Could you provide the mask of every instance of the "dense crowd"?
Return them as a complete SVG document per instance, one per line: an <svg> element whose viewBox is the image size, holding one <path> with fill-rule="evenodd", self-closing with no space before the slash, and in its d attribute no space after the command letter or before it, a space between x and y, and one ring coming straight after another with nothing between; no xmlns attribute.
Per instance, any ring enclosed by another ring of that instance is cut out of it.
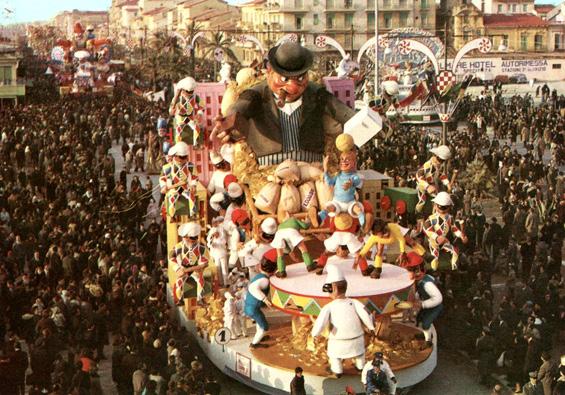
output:
<svg viewBox="0 0 565 395"><path fill-rule="evenodd" d="M198 394L206 385L209 393L217 393L216 384L204 372L201 364L186 348L186 339L166 298L166 263L157 260L160 236L164 231L156 221L155 203L151 198L153 186L136 178L128 185L125 170L116 177L115 160L109 152L113 142L125 144L124 157L134 146L144 148L150 130L155 130L156 119L162 112L160 107L134 96L117 93L114 97L94 96L67 97L57 101L2 109L0 186L0 380L3 394L23 394L27 383L30 394L103 394L97 367L101 359L112 358L112 378L121 394ZM113 339L113 355L104 355L103 349ZM154 208L152 215L146 216L148 206Z"/></svg>
<svg viewBox="0 0 565 395"><path fill-rule="evenodd" d="M465 126L449 131L449 143L456 154L450 168L464 174L475 159L486 171L485 177L491 180L492 187L479 189L475 185L458 181L453 190L457 204L457 217L464 221L468 243L458 245L461 250L459 270L438 276L444 296L445 310L436 326L441 344L467 353L477 359L481 383L490 384L490 373L504 373L517 391L530 380L537 380L545 395L563 392L562 386L552 392L561 371L561 383L565 374L565 368L556 361L556 347L565 316L561 270L565 215L565 189L563 172L558 169L564 162L564 124L561 110L563 102L556 94L548 103L536 106L531 95L504 97L483 92L479 98L466 98L461 110ZM414 171L427 157L427 150L439 142L441 136L423 128L403 126L389 133L377 146L367 146L362 149L361 160L363 167L379 170L395 178L397 185L415 186ZM488 218L479 198L498 198L501 215ZM500 300L494 297L493 277L506 280ZM517 142L523 143L524 150L517 151ZM535 379L529 377L532 372L536 373ZM480 186L488 185L486 179Z"/></svg>
<svg viewBox="0 0 565 395"><path fill-rule="evenodd" d="M3 394L24 394L26 382L32 394L94 394L103 393L97 368L99 360L112 358L112 378L121 394L184 394L219 393L218 384L193 353L166 298L166 275L164 227L157 222L157 204L152 199L153 184L135 177L128 186L127 173L131 170L146 170L148 150L156 155L158 144L153 135L158 117L164 115L164 107L118 91L114 98L87 95L2 110L0 188L0 378ZM483 164L494 181L492 190L472 188L459 181L454 189L459 219L464 220L469 242L461 247L459 270L438 276L446 309L437 325L441 347L454 347L477 359L481 381L489 385L490 373L499 369L517 387L538 379L547 395L563 384L555 383L561 369L561 383L565 374L563 366L559 367L553 351L565 321L561 269L565 214L563 175L557 167L565 162L562 107L560 97L535 107L531 96L506 98L484 94L478 99L465 99L462 114L467 126L449 131L449 141L456 155L449 166L462 172L474 159ZM395 178L398 185L415 186L415 170L441 138L423 127L398 126L375 145L368 145L359 152L362 167L383 171ZM490 194L499 200L501 216L487 218L480 200ZM108 153L113 144L119 144L126 168L115 169L115 158ZM507 279L499 302L494 296L493 279ZM109 341L113 343L112 356L102 353ZM516 150L517 141L524 143L525 153ZM549 149L551 161L542 160Z"/></svg>

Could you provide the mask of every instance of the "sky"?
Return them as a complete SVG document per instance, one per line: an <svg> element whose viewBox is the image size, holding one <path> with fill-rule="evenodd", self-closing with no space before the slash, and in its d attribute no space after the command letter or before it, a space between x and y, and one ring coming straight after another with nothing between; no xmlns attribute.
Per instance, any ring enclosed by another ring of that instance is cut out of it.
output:
<svg viewBox="0 0 565 395"><path fill-rule="evenodd" d="M62 11L76 9L93 11L108 10L111 4L111 0L0 0L0 24L6 24L39 21L45 21L50 19L58 13ZM13 13L9 13L6 8L13 11Z"/></svg>
<svg viewBox="0 0 565 395"><path fill-rule="evenodd" d="M0 25L15 23L39 21L45 21L50 19L61 11L76 9L94 11L107 10L111 4L111 0L0 0ZM536 3L548 3L557 4L562 0L536 0ZM230 0L229 3L236 3L241 2L244 0ZM13 11L10 14L6 9Z"/></svg>

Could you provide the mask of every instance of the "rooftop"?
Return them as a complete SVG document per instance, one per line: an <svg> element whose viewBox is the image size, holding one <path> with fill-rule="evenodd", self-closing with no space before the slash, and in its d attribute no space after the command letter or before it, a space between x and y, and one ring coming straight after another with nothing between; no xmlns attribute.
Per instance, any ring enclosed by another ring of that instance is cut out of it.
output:
<svg viewBox="0 0 565 395"><path fill-rule="evenodd" d="M546 27L548 23L537 16L529 14L485 14L483 19L484 21L484 26L488 28L499 27Z"/></svg>
<svg viewBox="0 0 565 395"><path fill-rule="evenodd" d="M551 4L535 4L534 7L536 12L545 14L552 10L555 6Z"/></svg>

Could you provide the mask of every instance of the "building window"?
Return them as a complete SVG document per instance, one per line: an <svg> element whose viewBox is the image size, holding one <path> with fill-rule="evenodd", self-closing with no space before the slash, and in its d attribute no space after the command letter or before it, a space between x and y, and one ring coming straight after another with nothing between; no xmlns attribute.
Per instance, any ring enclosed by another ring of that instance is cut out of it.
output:
<svg viewBox="0 0 565 395"><path fill-rule="evenodd" d="M351 34L345 34L344 39L344 47L348 48L351 47L352 43L352 38Z"/></svg>
<svg viewBox="0 0 565 395"><path fill-rule="evenodd" d="M353 14L345 14L345 27L347 28L351 28L353 25Z"/></svg>
<svg viewBox="0 0 565 395"><path fill-rule="evenodd" d="M385 14L384 17L384 25L386 29L391 29L392 27L392 16L389 14Z"/></svg>
<svg viewBox="0 0 565 395"><path fill-rule="evenodd" d="M520 47L521 51L527 51L528 45L528 40L527 33L521 33L520 38Z"/></svg>
<svg viewBox="0 0 565 395"><path fill-rule="evenodd" d="M0 67L0 84L5 85L11 85L12 81L12 67L10 66L2 66L4 67Z"/></svg>
<svg viewBox="0 0 565 395"><path fill-rule="evenodd" d="M399 8L403 9L407 7L407 0L399 0Z"/></svg>
<svg viewBox="0 0 565 395"><path fill-rule="evenodd" d="M295 9L302 9L303 7L303 0L294 0L294 3Z"/></svg>
<svg viewBox="0 0 565 395"><path fill-rule="evenodd" d="M535 50L538 51L542 50L543 44L543 36L540 34L536 34L535 37Z"/></svg>
<svg viewBox="0 0 565 395"><path fill-rule="evenodd" d="M423 26L427 26L428 24L428 14L427 12L423 12L420 17L421 19L421 25Z"/></svg>
<svg viewBox="0 0 565 395"><path fill-rule="evenodd" d="M369 30L374 27L375 20L375 16L373 12L367 14L367 29Z"/></svg>
<svg viewBox="0 0 565 395"><path fill-rule="evenodd" d="M522 9L523 13L527 13L528 11L528 6L527 4L523 4L522 7Z"/></svg>
<svg viewBox="0 0 565 395"><path fill-rule="evenodd" d="M466 25L470 24L469 23L469 17L468 15L464 15L463 18L463 23Z"/></svg>
<svg viewBox="0 0 565 395"><path fill-rule="evenodd" d="M314 6L318 6L320 3L320 1L318 0L314 0L313 3Z"/></svg>
<svg viewBox="0 0 565 395"><path fill-rule="evenodd" d="M423 9L427 9L429 6L428 0L421 0L421 8Z"/></svg>
<svg viewBox="0 0 565 395"><path fill-rule="evenodd" d="M344 8L349 9L353 7L353 0L344 0Z"/></svg>
<svg viewBox="0 0 565 395"><path fill-rule="evenodd" d="M383 0L383 8L390 8L391 6L391 0Z"/></svg>
<svg viewBox="0 0 565 395"><path fill-rule="evenodd" d="M512 6L512 12L515 13L517 12L517 6L518 5L514 4Z"/></svg>
<svg viewBox="0 0 565 395"><path fill-rule="evenodd" d="M314 25L318 25L319 23L319 16L318 14L314 14L313 17L313 23Z"/></svg>
<svg viewBox="0 0 565 395"><path fill-rule="evenodd" d="M302 30L303 28L303 17L301 16L296 16L295 22L295 26L297 30Z"/></svg>
<svg viewBox="0 0 565 395"><path fill-rule="evenodd" d="M401 12L399 16L399 26L402 27L406 27L408 24L408 15L410 15L406 12Z"/></svg>
<svg viewBox="0 0 565 395"><path fill-rule="evenodd" d="M328 14L327 17L326 23L326 27L330 29L334 28L335 24L334 14Z"/></svg>
<svg viewBox="0 0 565 395"><path fill-rule="evenodd" d="M552 67L552 69L561 69L561 64L553 64Z"/></svg>
<svg viewBox="0 0 565 395"><path fill-rule="evenodd" d="M503 11L503 5L499 4L498 7L498 13L502 13Z"/></svg>
<svg viewBox="0 0 565 395"><path fill-rule="evenodd" d="M562 41L562 35L558 33L554 35L554 50L560 50L563 44Z"/></svg>
<svg viewBox="0 0 565 395"><path fill-rule="evenodd" d="M334 0L326 0L326 8L329 9L333 9L334 7Z"/></svg>
<svg viewBox="0 0 565 395"><path fill-rule="evenodd" d="M502 38L502 44L507 47L508 47L508 35L503 35Z"/></svg>

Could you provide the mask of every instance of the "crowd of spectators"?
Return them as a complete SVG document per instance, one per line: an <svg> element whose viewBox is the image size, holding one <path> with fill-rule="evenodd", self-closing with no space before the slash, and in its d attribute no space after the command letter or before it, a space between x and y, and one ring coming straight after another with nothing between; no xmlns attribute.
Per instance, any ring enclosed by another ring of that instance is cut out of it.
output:
<svg viewBox="0 0 565 395"><path fill-rule="evenodd" d="M113 98L90 95L65 97L60 100L0 109L2 119L0 147L0 304L0 378L2 394L24 394L26 383L30 394L102 394L98 365L102 359L112 358L112 378L121 394L201 394L207 387L207 393L217 393L217 385L204 371L202 365L187 348L187 340L166 300L166 263L158 260L159 240L165 229L154 219L146 217L147 207L155 204L151 197L153 185L134 177L129 186L126 171L121 171L116 178L115 158L109 153L112 143L144 145L149 130L155 130L156 118L162 111L160 106L118 90ZM104 355L104 347L111 341L113 345L112 355Z"/></svg>
<svg viewBox="0 0 565 395"><path fill-rule="evenodd" d="M562 291L564 285L561 273L565 215L565 189L563 172L558 169L564 164L564 123L561 111L563 99L548 100L547 104L535 105L531 95L507 97L484 93L478 98L465 98L459 128L449 131L448 143L455 154L449 166L463 174L471 162L477 160L486 168L493 182L493 190L475 190L458 181L453 191L457 205L455 215L464 221L469 243L458 245L461 250L459 271L437 275L444 297L445 310L436 326L439 333L440 347L451 347L465 352L478 360L480 382L492 385L490 374L496 372L505 374L517 393L534 372L544 395L553 395L551 387L559 376L556 349L565 319L565 309ZM360 161L363 168L371 168L385 173L395 178L396 185L415 186L414 175L418 165L426 161L428 149L440 142L440 135L424 128L401 126L390 133L375 146L362 147ZM499 215L488 218L480 198L498 198ZM493 287L493 276L505 286L496 296Z"/></svg>

